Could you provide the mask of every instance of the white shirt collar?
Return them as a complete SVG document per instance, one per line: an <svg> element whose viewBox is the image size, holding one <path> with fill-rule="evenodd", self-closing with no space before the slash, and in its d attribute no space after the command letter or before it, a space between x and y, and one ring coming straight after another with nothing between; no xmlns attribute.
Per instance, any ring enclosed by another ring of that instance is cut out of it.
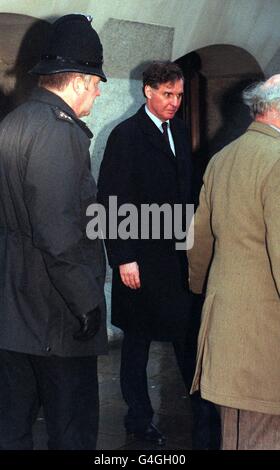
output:
<svg viewBox="0 0 280 470"><path fill-rule="evenodd" d="M145 110L148 115L150 118L154 123L160 130L162 132L163 132L162 125L162 121L156 116L148 109L147 105L145 105ZM163 122L167 122L169 128L169 125L170 127L169 120Z"/></svg>
<svg viewBox="0 0 280 470"><path fill-rule="evenodd" d="M270 124L268 125L277 131L280 132L280 128L279 128L276 126Z"/></svg>

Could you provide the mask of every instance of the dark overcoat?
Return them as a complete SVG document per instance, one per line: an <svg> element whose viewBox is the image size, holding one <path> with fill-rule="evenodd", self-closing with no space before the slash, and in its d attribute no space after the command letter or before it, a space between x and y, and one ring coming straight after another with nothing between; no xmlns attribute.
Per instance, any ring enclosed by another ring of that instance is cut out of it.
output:
<svg viewBox="0 0 280 470"><path fill-rule="evenodd" d="M86 210L88 205L96 201L96 186L90 170L89 148L91 132L62 99L47 90L37 89L27 102L8 115L2 122L0 128L0 326L0 348L19 352L39 355L84 356L104 353L107 348L104 295L103 290L105 271L104 255L101 240L89 240L86 236ZM73 333L79 329L78 316L94 309L98 304L102 310L102 326L95 338L85 342L74 341Z"/></svg>
<svg viewBox="0 0 280 470"><path fill-rule="evenodd" d="M109 262L113 269L112 298L112 323L125 331L135 332L155 340L171 340L184 334L187 326L189 307L189 293L187 283L187 259L184 251L176 251L174 238L169 240L159 239L141 239L113 240L106 238L106 244ZM135 115L118 125L112 132L108 140L101 166L98 187L98 200L108 208L108 197L114 195L118 196L118 206L125 203L132 203L140 210L142 204L185 204L191 202L191 161L188 138L184 122L175 117L170 123L176 151L176 158L160 131L147 114L143 105ZM140 271L141 289L133 290L125 286L120 279L118 265L137 261ZM139 217L139 227L141 222Z"/></svg>

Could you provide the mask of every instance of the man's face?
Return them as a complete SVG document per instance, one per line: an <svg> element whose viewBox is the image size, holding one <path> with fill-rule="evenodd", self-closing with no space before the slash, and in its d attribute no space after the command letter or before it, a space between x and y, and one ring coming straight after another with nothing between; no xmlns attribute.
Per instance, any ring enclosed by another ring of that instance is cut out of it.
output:
<svg viewBox="0 0 280 470"><path fill-rule="evenodd" d="M182 79L180 79L173 82L167 82L159 85L157 89L153 88L148 85L145 86L146 103L149 110L163 122L173 118L177 111L181 103L184 87L184 83Z"/></svg>
<svg viewBox="0 0 280 470"><path fill-rule="evenodd" d="M79 96L79 103L78 110L76 113L79 118L89 115L93 107L93 103L97 96L100 96L100 90L99 88L100 78L95 75L91 76L89 81L83 81L83 90Z"/></svg>

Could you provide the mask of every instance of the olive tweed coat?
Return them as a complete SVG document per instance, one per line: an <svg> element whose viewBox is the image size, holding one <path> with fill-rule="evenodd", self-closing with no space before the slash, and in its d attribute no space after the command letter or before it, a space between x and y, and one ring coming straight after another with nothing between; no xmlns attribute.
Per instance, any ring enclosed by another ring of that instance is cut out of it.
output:
<svg viewBox="0 0 280 470"><path fill-rule="evenodd" d="M255 121L242 136L213 157L207 168L200 197L200 204L195 217L194 248L188 252L190 267L190 287L196 294L202 291L208 269L210 269L199 337L197 364L192 391L200 389L203 398L224 406L270 414L280 414L280 133L271 127Z"/></svg>

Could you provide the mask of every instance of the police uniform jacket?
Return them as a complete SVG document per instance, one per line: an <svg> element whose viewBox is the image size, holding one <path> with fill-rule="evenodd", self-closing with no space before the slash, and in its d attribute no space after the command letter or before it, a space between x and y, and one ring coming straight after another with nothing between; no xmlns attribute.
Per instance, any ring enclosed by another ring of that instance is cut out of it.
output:
<svg viewBox="0 0 280 470"><path fill-rule="evenodd" d="M58 96L44 89L36 89L28 101L9 114L2 122L0 128L0 314L1 321L0 336L0 348L20 352L38 355L79 356L95 355L106 351L105 308L103 289L105 270L104 255L101 240L89 240L86 235L86 207L95 201L96 186L90 171L89 148L91 133L84 123L78 119L72 109ZM74 341L72 334L79 329L78 316L91 310L100 305L103 318L101 327L95 338L85 342Z"/></svg>
<svg viewBox="0 0 280 470"><path fill-rule="evenodd" d="M174 237L165 240L161 228L159 239L141 237L142 222L139 214L137 238L122 239L118 236L115 240L107 233L106 245L110 264L113 268L112 303L112 322L121 329L156 340L172 340L185 334L188 320L189 308L189 295L187 281L187 259L184 251L176 251ZM112 132L108 140L100 172L98 187L98 198L109 211L109 196L117 196L117 206L127 203L133 204L141 215L141 206L146 205L181 204L185 205L191 202L191 161L188 138L185 125L180 119L175 118L170 121L171 130L174 141L176 153L175 157L160 131L147 114L143 105L135 115L118 125ZM123 284L119 275L119 265L135 261L139 264L141 288L136 290L130 289Z"/></svg>

